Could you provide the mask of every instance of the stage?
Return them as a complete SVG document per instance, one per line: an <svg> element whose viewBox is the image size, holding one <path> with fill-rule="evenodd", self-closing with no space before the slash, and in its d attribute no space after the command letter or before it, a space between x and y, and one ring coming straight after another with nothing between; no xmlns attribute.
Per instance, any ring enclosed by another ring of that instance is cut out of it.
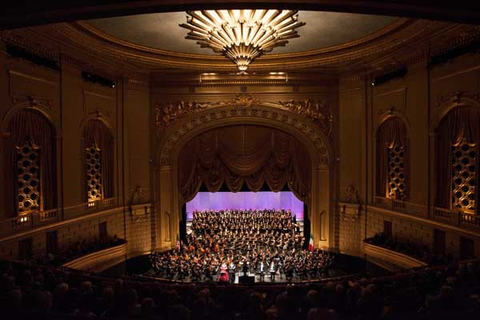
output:
<svg viewBox="0 0 480 320"><path fill-rule="evenodd" d="M269 274L265 274L265 278L262 282L259 274L247 273L248 276L254 277L254 284L293 283L301 283L321 281L335 278L351 276L384 276L390 274L388 271L370 262L357 257L341 254L337 254L332 266L328 269L328 274L323 277L302 279L294 277L290 283L283 274L276 274L275 281L271 281ZM214 275L212 281L192 281L189 277L182 280L174 279L169 279L156 275L149 262L149 255L138 256L121 263L102 272L100 275L111 277L121 277L125 275L136 277L148 281L157 281L177 283L179 282L186 283L218 283L218 275ZM239 285L239 276L243 275L243 272L236 272L234 285Z"/></svg>

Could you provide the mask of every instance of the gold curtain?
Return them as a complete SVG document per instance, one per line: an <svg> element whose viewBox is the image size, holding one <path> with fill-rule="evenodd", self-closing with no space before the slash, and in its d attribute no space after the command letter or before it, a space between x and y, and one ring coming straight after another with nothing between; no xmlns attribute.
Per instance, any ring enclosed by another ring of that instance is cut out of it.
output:
<svg viewBox="0 0 480 320"><path fill-rule="evenodd" d="M405 125L401 119L397 117L391 117L382 124L378 130L377 135L377 151L376 186L376 195L382 197L387 197L387 182L388 178L387 175L389 171L388 164L388 148L392 148L396 145L403 147L404 157L404 167L405 181L406 183L405 194L408 198L409 184L409 147L407 139L407 130Z"/></svg>
<svg viewBox="0 0 480 320"><path fill-rule="evenodd" d="M476 144L476 153L478 159L478 145L480 141L480 109L471 107L464 107L455 109L442 119L437 131L437 135L435 143L436 155L436 194L435 205L439 207L450 208L452 200L450 195L452 187L451 179L452 175L451 148L461 143L464 138L467 142Z"/></svg>
<svg viewBox="0 0 480 320"><path fill-rule="evenodd" d="M224 183L233 192L240 191L244 183L253 191L259 191L262 187L266 183L272 191L281 191L286 183L299 199L305 201L308 196L311 182L311 165L309 153L305 146L292 136L277 129L252 125L235 125L215 129L204 133L196 137L186 144L179 154L179 189L181 197L181 204L193 199L203 183L210 192L218 192Z"/></svg>

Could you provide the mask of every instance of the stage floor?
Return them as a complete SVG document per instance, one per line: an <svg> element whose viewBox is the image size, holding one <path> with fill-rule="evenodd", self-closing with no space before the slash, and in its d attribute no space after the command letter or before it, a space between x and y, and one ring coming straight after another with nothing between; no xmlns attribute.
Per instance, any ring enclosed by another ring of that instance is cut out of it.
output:
<svg viewBox="0 0 480 320"><path fill-rule="evenodd" d="M283 273L277 274L273 277L269 274L266 273L262 280L260 274L256 273L257 274L248 272L246 277L254 277L254 283L286 283L290 281L288 281ZM333 268L328 271L328 275L324 277L320 278L310 278L302 279L295 276L290 282L295 282L308 281L319 280L325 278L331 278L344 276L349 275L341 269ZM149 270L142 275L149 277L152 277L161 279L165 278L156 275L154 269ZM195 282L218 282L219 275L214 275L212 280L206 280L194 281ZM235 275L235 279L234 283L237 284L239 283L240 276L244 276L243 272L237 272ZM177 281L188 282L194 282L189 278L191 277L187 277L182 280L175 278L171 280Z"/></svg>
<svg viewBox="0 0 480 320"><path fill-rule="evenodd" d="M341 254L337 254L336 258L328 271L328 276L313 279L311 278L304 279L293 277L292 282L305 282L338 277L355 274L361 274L371 276L382 276L390 273L373 263L364 260L360 258ZM155 271L151 267L148 254L130 259L108 269L100 273L101 276L112 277L120 277L123 275L134 275L162 279L166 278L156 276ZM286 275L280 274L276 275L273 282L269 274L265 274L264 280L260 282L260 274L248 274L255 277L255 283L287 283ZM243 275L243 272L236 272L235 283L239 283L239 276ZM213 282L218 282L218 275L213 275ZM190 278L186 278L181 282L191 282ZM174 278L173 281L180 281ZM210 282L208 280L200 282Z"/></svg>

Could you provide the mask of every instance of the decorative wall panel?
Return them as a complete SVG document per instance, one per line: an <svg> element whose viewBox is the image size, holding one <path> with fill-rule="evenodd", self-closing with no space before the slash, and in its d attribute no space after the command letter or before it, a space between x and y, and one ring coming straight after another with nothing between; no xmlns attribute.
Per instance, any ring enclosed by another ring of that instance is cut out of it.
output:
<svg viewBox="0 0 480 320"><path fill-rule="evenodd" d="M99 200L103 198L103 192L102 169L102 154L100 149L93 144L90 148L86 148L86 171L87 191L87 195L88 201L94 201Z"/></svg>
<svg viewBox="0 0 480 320"><path fill-rule="evenodd" d="M28 212L40 210L41 201L40 196L40 148L35 146L29 141L27 140L24 145L20 147L16 146L17 160L17 185L18 189L17 194L17 205L19 215L28 213Z"/></svg>
<svg viewBox="0 0 480 320"><path fill-rule="evenodd" d="M406 185L405 181L404 164L404 147L396 143L395 145L387 149L388 155L388 166L389 170L388 175L388 194L390 198L400 200L405 198Z"/></svg>
<svg viewBox="0 0 480 320"><path fill-rule="evenodd" d="M475 212L476 204L476 167L477 157L474 143L468 143L466 139L463 139L461 143L452 147L452 186L452 209L460 209L469 212Z"/></svg>

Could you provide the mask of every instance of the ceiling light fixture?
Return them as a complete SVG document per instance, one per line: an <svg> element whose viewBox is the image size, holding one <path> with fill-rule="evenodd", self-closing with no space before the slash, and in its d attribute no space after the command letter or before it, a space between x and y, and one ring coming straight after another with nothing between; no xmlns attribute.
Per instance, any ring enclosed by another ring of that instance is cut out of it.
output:
<svg viewBox="0 0 480 320"><path fill-rule="evenodd" d="M289 39L300 37L295 29L301 27L306 23L298 21L298 10L204 10L200 11L187 11L187 22L179 25L190 30L185 39L196 40L198 45L203 48L211 48L214 52L221 53L232 60L237 66L240 72L245 73L250 63L256 58L278 46L285 46Z"/></svg>

